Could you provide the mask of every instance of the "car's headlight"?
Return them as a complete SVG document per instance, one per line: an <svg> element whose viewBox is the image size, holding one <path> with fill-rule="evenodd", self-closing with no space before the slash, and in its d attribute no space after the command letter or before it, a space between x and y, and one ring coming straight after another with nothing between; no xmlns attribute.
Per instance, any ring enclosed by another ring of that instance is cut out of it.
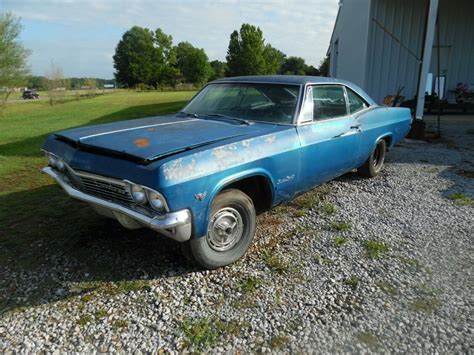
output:
<svg viewBox="0 0 474 355"><path fill-rule="evenodd" d="M56 165L57 169L61 170L59 171L64 171L65 169L65 165L64 161L59 158L55 158L57 159L56 161Z"/></svg>
<svg viewBox="0 0 474 355"><path fill-rule="evenodd" d="M48 164L52 166L52 167L56 167L57 158L51 154L47 153L46 155L48 160Z"/></svg>
<svg viewBox="0 0 474 355"><path fill-rule="evenodd" d="M48 164L53 167L59 169L57 170L64 171L66 168L66 166L63 160L54 154L46 151L44 151L45 154L48 160Z"/></svg>
<svg viewBox="0 0 474 355"><path fill-rule="evenodd" d="M145 190L141 186L136 184L132 184L130 187L130 192L134 201L139 204L145 204L146 202L146 197Z"/></svg>
<svg viewBox="0 0 474 355"><path fill-rule="evenodd" d="M135 203L143 206L147 205L157 212L164 212L167 208L166 202L163 196L158 192L154 190L144 186L139 185L127 180L123 180L125 184L127 189L132 197Z"/></svg>
<svg viewBox="0 0 474 355"><path fill-rule="evenodd" d="M147 198L150 205L153 209L159 212L163 212L165 209L165 204L163 196L157 192L152 190L147 189L146 194L147 192Z"/></svg>

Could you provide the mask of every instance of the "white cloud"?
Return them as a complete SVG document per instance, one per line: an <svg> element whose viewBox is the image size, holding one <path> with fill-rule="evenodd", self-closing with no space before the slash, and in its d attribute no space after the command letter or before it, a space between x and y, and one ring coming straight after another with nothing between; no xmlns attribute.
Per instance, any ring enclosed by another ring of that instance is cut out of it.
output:
<svg viewBox="0 0 474 355"><path fill-rule="evenodd" d="M173 36L175 42L188 41L194 45L205 49L211 59L225 59L229 37L231 32L245 22L260 26L267 41L287 54L301 56L310 64L318 65L326 52L338 8L338 0L215 0L160 0L71 0L67 1L51 0L2 0L5 9L18 15L29 22L64 26L66 33L53 33L32 43L24 43L34 47L34 59L40 63L45 61L39 58L52 57L63 67L66 75L86 75L88 66L92 75L111 77L113 70L111 55L122 33L132 26L137 25L154 29L159 27ZM76 33L84 28L94 28L98 35L90 38L86 41ZM43 64L33 64L33 70L40 71ZM82 55L65 55L69 50L78 53ZM84 68L79 71L73 68ZM67 59L69 63L62 63Z"/></svg>

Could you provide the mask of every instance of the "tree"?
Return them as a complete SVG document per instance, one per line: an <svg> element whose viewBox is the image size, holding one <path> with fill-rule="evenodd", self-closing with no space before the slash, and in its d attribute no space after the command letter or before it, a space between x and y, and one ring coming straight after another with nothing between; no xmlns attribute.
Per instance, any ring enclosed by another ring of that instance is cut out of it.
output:
<svg viewBox="0 0 474 355"><path fill-rule="evenodd" d="M51 62L50 70L46 73L47 83L47 93L49 100L51 106L55 104L60 101L64 93L65 88L64 85L64 77L63 73L62 68L58 66L53 62Z"/></svg>
<svg viewBox="0 0 474 355"><path fill-rule="evenodd" d="M227 74L231 76L246 75L260 75L266 73L266 66L264 54L264 43L263 34L259 27L248 24L242 24L239 32L235 31L231 34L226 58L227 60Z"/></svg>
<svg viewBox="0 0 474 355"><path fill-rule="evenodd" d="M286 58L286 59L282 65L281 70L281 74L306 75L305 74L306 65L304 59L300 57L291 56L291 57Z"/></svg>
<svg viewBox="0 0 474 355"><path fill-rule="evenodd" d="M155 42L154 33L148 29L136 26L134 26L123 35L116 48L115 55L113 56L116 80L131 87L135 86L139 84L155 85L157 70L156 66L161 63L154 62L158 59L157 50L154 45Z"/></svg>
<svg viewBox="0 0 474 355"><path fill-rule="evenodd" d="M320 74L319 70L312 65L308 65L310 66L306 66L305 70L305 74L307 75L316 76L320 76Z"/></svg>
<svg viewBox="0 0 474 355"><path fill-rule="evenodd" d="M26 76L29 70L28 69L26 61L30 53L30 51L24 48L18 40L22 27L19 18L10 13L2 13L0 16L0 89L3 88L3 92L0 101L0 111L3 109L11 92L11 88L24 84L26 81Z"/></svg>
<svg viewBox="0 0 474 355"><path fill-rule="evenodd" d="M210 66L212 71L209 80L214 80L225 77L227 68L227 64L218 60L215 60L210 62Z"/></svg>
<svg viewBox="0 0 474 355"><path fill-rule="evenodd" d="M164 84L167 85L175 86L180 73L177 67L177 62L176 49L173 45L173 40L171 35L166 35L159 27L155 32L155 60L154 58L155 65L154 76L155 84L157 87Z"/></svg>
<svg viewBox="0 0 474 355"><path fill-rule="evenodd" d="M206 82L211 74L212 70L209 63L208 58L204 50L197 48L186 42L180 42L176 47L177 67L184 77L187 83L202 84Z"/></svg>
<svg viewBox="0 0 474 355"><path fill-rule="evenodd" d="M319 68L318 67L321 76L329 76L329 68L330 58L331 57L327 56L321 61Z"/></svg>
<svg viewBox="0 0 474 355"><path fill-rule="evenodd" d="M265 61L265 74L276 74L280 72L282 64L284 63L286 56L284 53L268 44L266 44L263 52Z"/></svg>
<svg viewBox="0 0 474 355"><path fill-rule="evenodd" d="M46 90L47 86L47 79L43 76L28 76L27 79L27 87L41 91Z"/></svg>

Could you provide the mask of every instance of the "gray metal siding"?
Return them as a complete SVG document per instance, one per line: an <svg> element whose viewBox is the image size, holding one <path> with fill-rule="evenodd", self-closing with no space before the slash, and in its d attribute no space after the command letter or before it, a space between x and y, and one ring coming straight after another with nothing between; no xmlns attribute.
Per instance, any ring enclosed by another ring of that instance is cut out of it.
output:
<svg viewBox="0 0 474 355"><path fill-rule="evenodd" d="M365 74L364 70L366 61L367 49L367 39L369 15L370 0L348 0L342 2L333 32L330 47L331 58L330 65L330 76L348 80L360 86L364 86Z"/></svg>
<svg viewBox="0 0 474 355"><path fill-rule="evenodd" d="M373 97L375 101L381 103L386 95L395 94L399 86L406 86L401 94L410 99L416 95L417 83L420 67L422 52L425 16L427 0L373 0L371 6L369 29L368 59L366 69L365 90Z"/></svg>
<svg viewBox="0 0 474 355"><path fill-rule="evenodd" d="M474 9L474 1L470 0L461 0L451 1L441 0L439 6L440 40L440 58L441 76L446 75L446 90L453 90L458 82L474 83L474 27L473 23ZM434 46L431 61L430 70L436 77L437 69L437 33L435 33ZM446 91L448 99L453 99L453 94Z"/></svg>

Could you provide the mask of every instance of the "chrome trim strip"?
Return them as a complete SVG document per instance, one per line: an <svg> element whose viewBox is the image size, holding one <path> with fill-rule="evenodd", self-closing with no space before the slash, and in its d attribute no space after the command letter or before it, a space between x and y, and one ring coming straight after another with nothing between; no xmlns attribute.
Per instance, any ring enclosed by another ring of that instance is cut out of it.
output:
<svg viewBox="0 0 474 355"><path fill-rule="evenodd" d="M125 187L125 185L124 181L99 175L89 173L81 171L77 171L70 168L73 173L79 177L84 177L84 178L96 180L119 185Z"/></svg>
<svg viewBox="0 0 474 355"><path fill-rule="evenodd" d="M189 122L197 120L198 119L188 119L186 120L178 121L162 123L158 124L148 125L136 127L133 127L125 129L111 131L85 136L78 139L80 141L86 139L95 137L105 135L121 132L129 131L138 129L154 127L161 126L176 124L180 123Z"/></svg>
<svg viewBox="0 0 474 355"><path fill-rule="evenodd" d="M370 110L382 107L376 104L371 104L360 95L352 88L344 83L334 81L330 81L323 83L306 83L304 87L304 96L302 100L303 106L305 101L308 87L311 86L337 85L343 87L345 96L348 88L362 98L369 106L366 108L353 114L349 113L349 109L347 115L338 117L316 120L313 117L313 121L299 122L299 113L300 115L303 108L302 106L298 115L298 120L296 124L298 126L303 126L313 124L319 122L323 122L329 120L347 118L351 116L356 116L353 118L357 119L360 114ZM346 107L348 104L347 99L346 101Z"/></svg>
<svg viewBox="0 0 474 355"><path fill-rule="evenodd" d="M182 242L190 239L192 231L192 221L191 212L187 209L177 211L151 217L149 217L124 206L95 197L84 193L74 188L64 181L60 175L50 167L45 167L41 171L50 176L57 181L60 186L64 189L67 194L73 198L120 213L138 222L143 226L158 232L178 241Z"/></svg>

